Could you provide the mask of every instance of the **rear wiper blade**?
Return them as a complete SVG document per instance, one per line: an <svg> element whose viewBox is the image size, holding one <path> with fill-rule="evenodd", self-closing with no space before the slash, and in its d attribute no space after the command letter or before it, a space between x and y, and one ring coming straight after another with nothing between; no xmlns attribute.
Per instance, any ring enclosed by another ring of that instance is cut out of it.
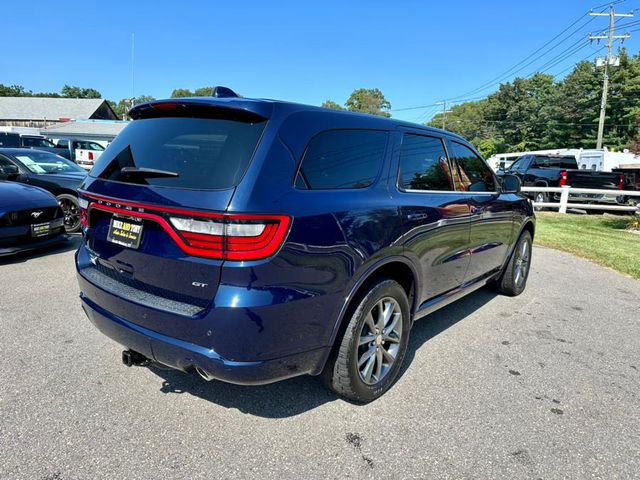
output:
<svg viewBox="0 0 640 480"><path fill-rule="evenodd" d="M143 177L147 178L170 177L177 177L180 175L175 172L155 169L140 167L123 167L120 171L121 173L126 175Z"/></svg>

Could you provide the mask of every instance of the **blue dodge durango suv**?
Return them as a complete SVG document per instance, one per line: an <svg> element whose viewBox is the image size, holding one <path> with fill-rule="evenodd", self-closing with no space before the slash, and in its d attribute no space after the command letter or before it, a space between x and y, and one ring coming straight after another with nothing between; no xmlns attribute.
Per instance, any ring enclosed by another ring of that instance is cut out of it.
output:
<svg viewBox="0 0 640 480"><path fill-rule="evenodd" d="M449 132L389 119L277 101L239 98L222 88L213 97L156 101L135 106L129 113L133 120L105 151L79 190L83 242L75 256L84 312L100 331L124 346L123 361L128 365L160 364L211 379L241 384L261 384L303 374L319 375L339 396L368 403L388 390L399 374L413 321L488 283L505 295L519 295L525 287L531 259L535 222L530 201L519 194L520 180L508 175L499 180L467 141Z"/></svg>

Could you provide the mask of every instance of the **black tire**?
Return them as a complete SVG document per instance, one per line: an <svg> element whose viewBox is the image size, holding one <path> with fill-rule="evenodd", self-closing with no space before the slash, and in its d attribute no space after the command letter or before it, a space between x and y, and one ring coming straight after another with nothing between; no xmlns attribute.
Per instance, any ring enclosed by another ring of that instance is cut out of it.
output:
<svg viewBox="0 0 640 480"><path fill-rule="evenodd" d="M382 279L374 284L355 299L348 323L341 338L337 338L333 353L324 369L322 376L327 386L337 394L350 400L363 403L371 402L382 395L393 385L400 371L407 347L411 324L409 304L405 290L396 282L388 279ZM379 335L370 331L371 320L377 329L379 325L374 318L378 313L384 317L380 305L386 310L393 307L389 322L383 329ZM400 313L401 328L398 329L396 312ZM389 361L395 351L394 360L388 364L385 371L384 361ZM371 341L361 345L361 339L371 338ZM362 365L357 365L365 356L369 355ZM367 367L373 358L373 366ZM365 379L368 371L369 384ZM393 337L393 341L383 339Z"/></svg>
<svg viewBox="0 0 640 480"><path fill-rule="evenodd" d="M62 194L57 196L57 198L64 215L64 225L66 233L74 233L80 230L80 206L77 197L70 194Z"/></svg>
<svg viewBox="0 0 640 480"><path fill-rule="evenodd" d="M529 231L524 231L515 246L508 263L500 276L494 283L494 287L499 293L510 296L515 296L519 295L524 291L529 274L532 256L532 238ZM526 243L527 260L523 260L523 252Z"/></svg>
<svg viewBox="0 0 640 480"><path fill-rule="evenodd" d="M549 200L549 195L545 192L535 192L533 201L535 202L542 203L547 203ZM545 207L534 207L534 210L538 212L543 211L547 210L546 209Z"/></svg>

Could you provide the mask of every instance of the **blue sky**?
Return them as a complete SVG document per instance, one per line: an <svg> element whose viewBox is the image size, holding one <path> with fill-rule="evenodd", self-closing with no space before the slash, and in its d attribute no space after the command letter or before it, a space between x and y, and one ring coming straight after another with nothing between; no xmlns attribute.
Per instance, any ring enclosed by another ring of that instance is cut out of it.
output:
<svg viewBox="0 0 640 480"><path fill-rule="evenodd" d="M135 32L135 93L167 98L174 87L194 88L210 85L226 85L246 96L283 99L316 105L329 98L342 104L356 87L379 87L396 109L431 104L440 100L462 95L500 75L567 27L590 8L602 4L603 0L433 1L333 1L313 2L285 1L119 1L55 1L3 2L3 21L4 48L0 58L0 83L21 85L34 91L58 91L65 84L96 88L109 100L131 96L131 34ZM518 74L528 74L555 57L590 30L596 31L607 27L607 18L597 18L566 42ZM421 122L431 117L437 107L393 112L395 117ZM549 69L549 73L558 73L597 49L589 45ZM640 8L640 0L626 0L615 7L622 12ZM640 30L625 45L634 54L640 49ZM492 92L492 88L469 96L474 97Z"/></svg>

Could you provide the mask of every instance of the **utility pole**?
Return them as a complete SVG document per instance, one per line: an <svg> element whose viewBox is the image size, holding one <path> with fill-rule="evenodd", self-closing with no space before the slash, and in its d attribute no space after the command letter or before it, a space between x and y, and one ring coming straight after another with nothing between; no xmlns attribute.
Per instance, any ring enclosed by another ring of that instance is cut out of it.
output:
<svg viewBox="0 0 640 480"><path fill-rule="evenodd" d="M597 144L596 148L601 150L603 141L604 125L606 112L609 78L609 68L618 62L619 64L619 59L612 57L612 49L614 40L624 40L630 37L630 35L614 35L616 17L633 17L634 13L618 14L615 13L614 4L609 4L609 13L598 13L590 12L590 16L609 16L609 27L607 35L589 35L589 41L607 39L607 56L604 62L604 77L598 128Z"/></svg>
<svg viewBox="0 0 640 480"><path fill-rule="evenodd" d="M132 108L134 103L135 95L135 34L131 32L131 98Z"/></svg>
<svg viewBox="0 0 640 480"><path fill-rule="evenodd" d="M443 105L443 109L442 114L443 114L442 119L442 128L443 130L446 129L446 114L448 113L447 106L447 101L445 100L441 102L437 102L436 105Z"/></svg>

